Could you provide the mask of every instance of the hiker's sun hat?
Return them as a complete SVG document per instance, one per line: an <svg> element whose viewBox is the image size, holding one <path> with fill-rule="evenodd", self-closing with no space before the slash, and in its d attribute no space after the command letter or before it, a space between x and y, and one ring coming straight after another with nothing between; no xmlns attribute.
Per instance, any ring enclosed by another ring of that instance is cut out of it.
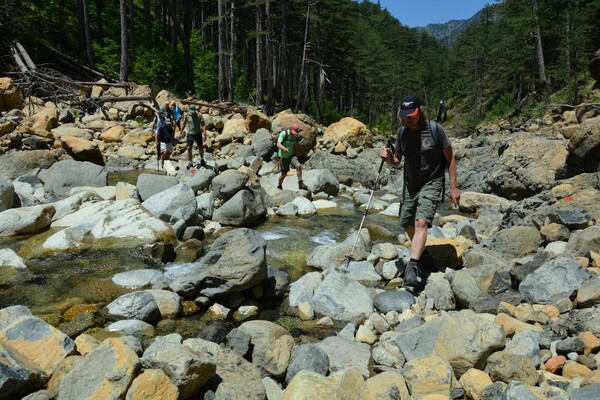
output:
<svg viewBox="0 0 600 400"><path fill-rule="evenodd" d="M409 96L405 96L402 100L400 110L400 117L404 118L405 117L412 117L418 115L419 108L422 104L420 99L415 96L411 95Z"/></svg>
<svg viewBox="0 0 600 400"><path fill-rule="evenodd" d="M194 104L190 104L189 109L191 111L195 111L196 108Z"/></svg>

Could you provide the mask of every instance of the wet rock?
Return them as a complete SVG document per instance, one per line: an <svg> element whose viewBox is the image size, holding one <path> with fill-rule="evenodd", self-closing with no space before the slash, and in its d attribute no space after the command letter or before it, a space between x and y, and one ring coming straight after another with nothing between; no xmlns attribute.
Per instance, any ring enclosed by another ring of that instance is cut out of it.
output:
<svg viewBox="0 0 600 400"><path fill-rule="evenodd" d="M142 204L150 213L164 221L172 224L178 221L190 222L196 215L197 209L196 199L194 193L187 184L181 183L147 198Z"/></svg>
<svg viewBox="0 0 600 400"><path fill-rule="evenodd" d="M176 254L175 263L190 263L195 261L199 259L203 250L204 246L203 242L200 240L192 238L187 240L181 244L174 250Z"/></svg>
<svg viewBox="0 0 600 400"><path fill-rule="evenodd" d="M160 318L160 312L157 304L153 296L149 293L145 291L136 291L134 292L128 293L119 297L109 304L106 307L108 314L113 317L125 319L136 319L151 323L157 322Z"/></svg>

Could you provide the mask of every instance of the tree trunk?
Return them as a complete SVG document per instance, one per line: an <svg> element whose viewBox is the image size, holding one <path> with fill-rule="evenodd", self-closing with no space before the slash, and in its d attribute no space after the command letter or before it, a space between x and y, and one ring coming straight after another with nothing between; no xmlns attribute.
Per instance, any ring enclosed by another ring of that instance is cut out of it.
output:
<svg viewBox="0 0 600 400"><path fill-rule="evenodd" d="M85 44L86 54L87 60L89 65L93 67L94 65L94 61L92 47L92 42L90 24L88 6L88 0L82 0L82 9L84 24Z"/></svg>
<svg viewBox="0 0 600 400"><path fill-rule="evenodd" d="M234 102L235 74L235 67L234 63L235 59L236 38L235 33L235 7L234 2L231 2L230 15L230 28L229 61L228 88L228 102Z"/></svg>
<svg viewBox="0 0 600 400"><path fill-rule="evenodd" d="M130 0L129 3L129 30L130 48L135 50L136 46L135 23L134 18L134 13L135 11L134 4L133 0Z"/></svg>
<svg viewBox="0 0 600 400"><path fill-rule="evenodd" d="M325 74L322 63L321 40L321 18L320 20L321 3L319 2L316 6L317 21L316 32L316 58L317 64L315 70L313 79L314 81L314 85L315 111L315 117L317 121L322 121L321 101L322 93L322 89L325 82Z"/></svg>
<svg viewBox="0 0 600 400"><path fill-rule="evenodd" d="M77 10L78 32L78 45L80 53L85 53L86 49L85 44L85 27L83 0L77 0Z"/></svg>
<svg viewBox="0 0 600 400"><path fill-rule="evenodd" d="M104 33L102 17L103 8L104 8L103 0L95 0L96 16L97 30L98 40L102 45L104 42Z"/></svg>
<svg viewBox="0 0 600 400"><path fill-rule="evenodd" d="M193 94L195 91L194 83L193 64L190 45L191 31L191 23L192 11L191 0L185 0L184 5L184 11L183 15L184 21L184 29L181 28L177 17L175 0L172 2L167 1L169 8L169 12L171 16L173 24L175 28L175 33L178 35L183 47L185 68L186 76L190 90Z"/></svg>
<svg viewBox="0 0 600 400"><path fill-rule="evenodd" d="M270 13L270 8L271 0L266 0L265 4L266 26L266 35L265 39L266 55L266 72L267 94L266 112L269 116L274 114L274 88L273 77L274 73L273 64L272 37L271 38L272 30L272 25Z"/></svg>
<svg viewBox="0 0 600 400"><path fill-rule="evenodd" d="M152 21L151 4L151 0L143 0L144 9L145 29L145 39L147 48L153 48L152 33Z"/></svg>
<svg viewBox="0 0 600 400"><path fill-rule="evenodd" d="M257 2L256 7L256 94L255 105L258 106L263 104L264 93L263 84L263 62L262 35L262 10L260 2Z"/></svg>
<svg viewBox="0 0 600 400"><path fill-rule="evenodd" d="M125 0L119 0L120 10L120 18L121 40L121 49L120 72L120 81L127 81L128 75L128 46L127 23L127 14Z"/></svg>
<svg viewBox="0 0 600 400"><path fill-rule="evenodd" d="M541 34L540 24L538 14L537 0L531 0L532 13L534 20L536 36L536 57L538 65L538 69L539 77L543 84L548 86L549 81L546 75L545 70L545 66Z"/></svg>
<svg viewBox="0 0 600 400"><path fill-rule="evenodd" d="M305 74L307 58L307 53L309 45L308 39L310 8L311 5L310 0L307 3L307 8L305 22L305 28L303 46L303 53L301 65L300 76L298 83L298 93L297 97L296 110L298 111L300 110L305 111L307 91L306 72Z"/></svg>
<svg viewBox="0 0 600 400"><path fill-rule="evenodd" d="M288 0L281 0L281 51L280 49L281 57L281 106L284 110L290 107L290 84L289 61L287 43L287 18Z"/></svg>
<svg viewBox="0 0 600 400"><path fill-rule="evenodd" d="M225 0L218 0L217 6L218 8L218 91L219 101L224 101L226 96L226 86L225 77L226 73L225 50L225 35L226 37L224 4Z"/></svg>

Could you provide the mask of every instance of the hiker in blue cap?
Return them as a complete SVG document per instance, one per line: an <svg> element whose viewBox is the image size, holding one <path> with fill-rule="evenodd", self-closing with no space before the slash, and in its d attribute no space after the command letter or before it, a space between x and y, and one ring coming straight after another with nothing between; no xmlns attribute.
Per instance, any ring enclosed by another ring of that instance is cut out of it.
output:
<svg viewBox="0 0 600 400"><path fill-rule="evenodd" d="M442 126L434 121L428 121L426 113L419 98L415 96L407 96L402 99L400 110L402 125L397 134L394 152L387 148L380 149L380 155L388 165L399 165L403 157L405 158L404 167L404 186L400 210L400 222L411 241L411 258L405 269L404 276L405 285L409 291L421 291L424 287L426 278L422 269L421 260L427 240L427 230L431 225L439 202L443 201L445 190L445 169L448 168L450 184L449 197L454 206L459 204L460 192L457 185L456 160L448 137Z"/></svg>

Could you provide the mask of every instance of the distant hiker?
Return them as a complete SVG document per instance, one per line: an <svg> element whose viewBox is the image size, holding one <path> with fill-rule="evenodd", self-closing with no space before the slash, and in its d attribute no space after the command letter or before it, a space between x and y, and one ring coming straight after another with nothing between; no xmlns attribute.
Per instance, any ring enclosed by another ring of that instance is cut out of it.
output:
<svg viewBox="0 0 600 400"><path fill-rule="evenodd" d="M308 190L302 179L302 166L301 164L295 155L297 143L300 139L299 134L301 130L297 123L292 123L290 128L279 133L277 141L278 155L280 157L281 173L278 179L278 188L282 189L283 182L291 165L296 169L298 180L298 187L303 190Z"/></svg>
<svg viewBox="0 0 600 400"><path fill-rule="evenodd" d="M189 169L193 167L193 157L192 152L194 141L198 145L200 157L200 162L197 167L201 166L205 167L208 165L204 159L204 154L203 143L206 139L206 127L202 115L197 113L195 105L191 104L189 107L189 112L184 116L180 136L181 138L187 125L187 133L186 138L187 148L187 152L189 163L186 168Z"/></svg>
<svg viewBox="0 0 600 400"><path fill-rule="evenodd" d="M457 185L456 162L450 142L442 126L433 121L427 121L427 116L419 98L415 96L407 96L402 99L400 115L403 126L398 131L395 146L395 155L387 148L380 149L380 155L388 164L399 165L404 155L404 186L400 209L400 223L411 240L411 258L405 269L404 275L405 285L410 291L418 291L424 288L426 277L423 273L420 260L425 248L427 237L427 230L432 221L439 203L443 199L445 190L445 168L448 168L450 183L449 199L454 205L458 205L460 198L460 192Z"/></svg>
<svg viewBox="0 0 600 400"><path fill-rule="evenodd" d="M171 155L173 151L174 139L175 141L174 133L174 129L172 121L169 116L163 115L163 122L159 128L155 137L156 142L158 147L160 146L161 161L169 160Z"/></svg>
<svg viewBox="0 0 600 400"><path fill-rule="evenodd" d="M175 123L175 127L181 132L182 131L183 113L181 106L176 103L175 100L172 100L170 105L170 109L173 115Z"/></svg>
<svg viewBox="0 0 600 400"><path fill-rule="evenodd" d="M440 100L440 102L438 110L438 114L436 120L436 122L440 123L441 122L445 122L447 117L447 109L443 100Z"/></svg>

